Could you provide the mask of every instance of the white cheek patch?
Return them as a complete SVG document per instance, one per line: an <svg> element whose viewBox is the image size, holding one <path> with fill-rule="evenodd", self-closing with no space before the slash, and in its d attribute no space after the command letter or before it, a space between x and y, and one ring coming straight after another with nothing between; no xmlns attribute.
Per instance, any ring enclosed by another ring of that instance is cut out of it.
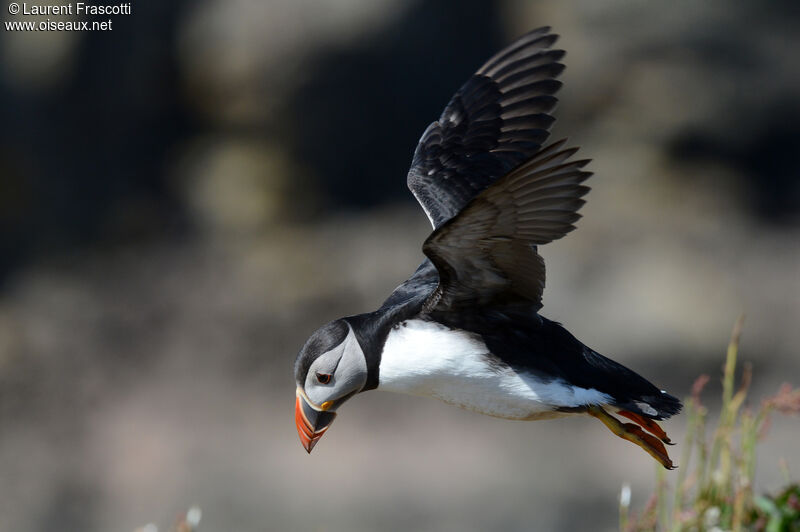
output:
<svg viewBox="0 0 800 532"><path fill-rule="evenodd" d="M337 363L341 356L342 343L331 350L321 355L312 363L306 376L305 391L308 398L318 405L326 400L318 401L318 397L321 393L325 393L325 388L332 388L332 385L324 385L319 382L317 378L317 374L333 374L336 368Z"/></svg>
<svg viewBox="0 0 800 532"><path fill-rule="evenodd" d="M360 390L366 384L367 376L367 369L366 358L351 327L344 344L343 353L338 365L334 374L335 385L337 389L346 390L342 395L352 392L354 390Z"/></svg>
<svg viewBox="0 0 800 532"><path fill-rule="evenodd" d="M311 364L305 383L305 391L308 398L317 405L333 400L338 399L355 391L360 391L366 383L367 377L367 368L365 356L351 327L348 334L342 343L319 357ZM322 373L333 374L329 384L322 384L317 381L316 373Z"/></svg>

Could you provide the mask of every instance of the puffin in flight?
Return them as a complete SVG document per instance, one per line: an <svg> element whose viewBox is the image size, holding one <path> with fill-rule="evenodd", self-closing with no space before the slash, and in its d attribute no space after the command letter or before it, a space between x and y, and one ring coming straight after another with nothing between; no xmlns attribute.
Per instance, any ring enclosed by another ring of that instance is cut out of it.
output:
<svg viewBox="0 0 800 532"><path fill-rule="evenodd" d="M411 277L395 289L378 310L331 321L314 332L297 355L294 368L296 384L295 420L301 443L309 453L331 425L340 407L354 395L373 389L431 397L478 413L514 420L535 420L582 414L601 420L614 434L641 447L666 468L674 468L664 445L671 442L657 422L681 411L681 402L633 371L585 346L561 325L540 315L546 268L537 248L572 232L588 189L583 183L592 174L583 170L589 161L574 159L577 148L565 147L565 139L545 145L552 123L564 51L551 48L558 38L546 27L531 31L489 59L454 95L438 120L427 126L415 151L406 182L434 227L422 247L426 258Z"/></svg>

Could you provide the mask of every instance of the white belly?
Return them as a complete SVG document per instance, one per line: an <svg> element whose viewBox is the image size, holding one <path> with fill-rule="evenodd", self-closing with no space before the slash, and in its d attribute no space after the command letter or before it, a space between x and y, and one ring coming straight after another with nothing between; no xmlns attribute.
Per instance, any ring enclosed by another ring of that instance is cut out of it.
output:
<svg viewBox="0 0 800 532"><path fill-rule="evenodd" d="M452 330L433 322L410 319L392 330L387 337L380 364L378 389L382 390L437 398L447 403L488 415L510 419L532 419L556 416L558 407L575 407L591 404L608 404L611 397L594 389L577 388L559 380L544 381L529 373L516 371L505 365L492 362L485 344L476 336L463 331Z"/></svg>

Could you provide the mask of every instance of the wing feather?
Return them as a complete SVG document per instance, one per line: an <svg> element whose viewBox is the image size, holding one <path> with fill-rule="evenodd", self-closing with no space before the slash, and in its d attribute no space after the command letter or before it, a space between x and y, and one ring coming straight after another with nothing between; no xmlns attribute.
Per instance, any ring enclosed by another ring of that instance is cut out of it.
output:
<svg viewBox="0 0 800 532"><path fill-rule="evenodd" d="M555 79L565 67L559 62L564 55L563 51L550 49L557 39L546 27L531 31L491 58L471 77L467 80L449 102L438 121L431 123L423 134L416 149L407 180L409 187L436 228L454 216L474 197L498 179L537 153L547 139L554 120L550 113L558 101L553 95L562 84Z"/></svg>
<svg viewBox="0 0 800 532"><path fill-rule="evenodd" d="M537 156L519 166L480 193L463 208L459 214L444 223L430 235L422 249L439 272L439 284L423 306L428 311L448 311L466 307L525 302L539 308L545 283L545 265L536 247L562 237L573 229L580 216L577 212L585 202L582 198L590 189L582 184L592 173L581 170L589 160L567 160L577 152L576 148L560 149L565 141L560 141L542 149Z"/></svg>

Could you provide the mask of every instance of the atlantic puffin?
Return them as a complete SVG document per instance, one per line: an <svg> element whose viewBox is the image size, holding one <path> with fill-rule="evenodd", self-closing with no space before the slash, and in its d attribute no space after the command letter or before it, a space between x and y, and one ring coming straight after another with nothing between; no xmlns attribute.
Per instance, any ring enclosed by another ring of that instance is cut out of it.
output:
<svg viewBox="0 0 800 532"><path fill-rule="evenodd" d="M332 423L341 405L357 394L373 389L431 397L481 414L515 420L538 420L583 414L598 418L616 435L641 447L667 469L674 467L664 445L672 442L657 422L679 413L682 403L635 372L587 347L562 326L540 315L546 268L537 248L572 232L589 188L583 184L592 174L584 170L589 160L574 158L578 148L567 147L564 139L545 145L552 123L564 51L551 48L558 38L546 26L529 32L492 57L458 89L438 120L428 126L417 145L406 181L434 228L422 246L426 258L410 278L398 286L378 310L337 319L316 330L298 353L294 368L296 383L295 420L301 443L309 454Z"/></svg>

